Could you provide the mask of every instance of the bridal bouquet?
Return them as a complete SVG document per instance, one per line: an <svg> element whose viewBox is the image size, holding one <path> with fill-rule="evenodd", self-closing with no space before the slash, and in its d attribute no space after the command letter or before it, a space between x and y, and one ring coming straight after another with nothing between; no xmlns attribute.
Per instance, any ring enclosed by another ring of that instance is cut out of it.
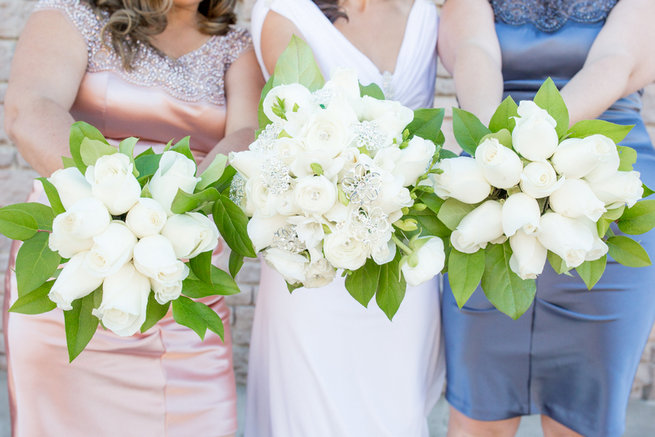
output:
<svg viewBox="0 0 655 437"><path fill-rule="evenodd" d="M217 224L206 215L216 209L221 213L218 189L227 157L218 157L202 175L198 176L187 138L157 155L150 149L135 158L133 153L137 138L127 138L117 148L110 146L100 132L86 123L78 122L71 127L71 158L63 158L66 168L56 171L48 178L40 178L50 204L30 203L10 205L0 209L0 232L10 238L24 241L16 257L16 276L19 298L9 310L27 314L38 314L57 308L64 310L66 334L70 360L74 359L90 341L99 323L121 337L145 331L166 315L172 302L172 312L176 322L194 329L202 339L208 329L223 337L224 328L220 317L206 305L190 298L239 293L233 277L211 265L211 253L218 246L219 232Z"/></svg>
<svg viewBox="0 0 655 437"><path fill-rule="evenodd" d="M470 155L441 160L438 164L439 172L431 176L435 192L442 201L437 217L451 229L448 268L450 285L461 308L480 282L487 297L498 309L516 319L530 307L536 291L535 278L542 273L547 259L557 273L563 274L574 268L590 290L604 273L608 253L619 263L634 267L651 265L649 256L638 242L624 235L616 235L609 225L615 221L624 234L642 234L655 227L655 200L638 201L645 195L653 194L641 182L639 173L631 168L637 158L634 149L615 145L624 138L631 128L597 120L583 121L569 127L568 111L554 83L549 79L541 88L533 101L521 101L518 106L510 97L501 104L487 128L470 113L454 108L454 133L459 144Z"/></svg>
<svg viewBox="0 0 655 437"><path fill-rule="evenodd" d="M295 38L281 57L263 94L260 117L262 130L248 151L231 154L230 163L238 172L232 182L231 197L251 218L246 229L256 251L285 278L290 288L325 286L334 280L338 269L347 274L346 289L365 307L375 294L380 307L392 318L404 296L406 284L417 285L430 279L442 270L445 257L442 240L425 232L418 220L410 217L412 211L426 209L417 199L422 192L433 192L426 179L439 157L440 148L435 143L440 137L443 110L426 109L417 113L395 101L386 100L377 86L361 87L354 72L347 70L336 71L326 83L312 58L311 51L301 40ZM305 63L298 65L298 59L305 59Z"/></svg>

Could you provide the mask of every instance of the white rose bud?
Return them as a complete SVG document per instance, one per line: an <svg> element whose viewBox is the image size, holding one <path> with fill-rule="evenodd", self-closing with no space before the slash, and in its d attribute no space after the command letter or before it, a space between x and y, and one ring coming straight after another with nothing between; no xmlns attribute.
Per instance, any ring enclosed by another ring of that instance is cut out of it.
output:
<svg viewBox="0 0 655 437"><path fill-rule="evenodd" d="M520 192L510 195L503 205L502 210L502 215L503 231L506 236L511 237L520 229L527 234L532 234L537 230L541 214L538 202L530 196Z"/></svg>
<svg viewBox="0 0 655 437"><path fill-rule="evenodd" d="M576 179L584 177L591 173L595 173L597 168L602 176L607 176L605 169L608 165L613 168L615 164L614 172L618 167L619 163L618 153L615 145L612 140L602 135L595 135L582 139L573 138L564 140L557 148L552 158L552 163L557 173L567 178Z"/></svg>
<svg viewBox="0 0 655 437"><path fill-rule="evenodd" d="M324 214L333 207L337 200L337 190L335 184L323 176L309 176L298 179L294 190L295 202L302 211L307 214Z"/></svg>
<svg viewBox="0 0 655 437"><path fill-rule="evenodd" d="M418 178L427 171L433 157L436 147L433 142L416 136L409 141L408 146L404 149L400 150L399 157L395 164L393 174L402 177L402 185L406 187L411 185L415 185Z"/></svg>
<svg viewBox="0 0 655 437"><path fill-rule="evenodd" d="M476 208L464 217L451 235L451 242L454 248L463 253L474 253L483 248L490 242L496 242L504 237L502 222L502 206L498 201L488 200Z"/></svg>
<svg viewBox="0 0 655 437"><path fill-rule="evenodd" d="M187 265L177 259L171 242L165 237L161 235L155 235L143 238L135 245L133 254L134 264L138 271L149 278L153 279L165 284L175 283L183 280L188 276L189 270Z"/></svg>
<svg viewBox="0 0 655 437"><path fill-rule="evenodd" d="M510 269L522 279L536 279L537 276L542 273L547 257L547 250L538 240L536 236L527 234L519 229L514 235L509 238L510 245L512 252L509 263Z"/></svg>
<svg viewBox="0 0 655 437"><path fill-rule="evenodd" d="M158 202L150 198L140 198L136 204L131 208L127 214L125 222L127 226L139 239L147 236L159 234L166 222L167 218L166 212Z"/></svg>
<svg viewBox="0 0 655 437"><path fill-rule="evenodd" d="M72 309L72 301L86 296L98 288L102 284L103 279L89 272L85 267L85 258L89 252L80 252L72 257L64 266L48 294L49 299L57 305L57 307L63 310L68 310Z"/></svg>
<svg viewBox="0 0 655 437"><path fill-rule="evenodd" d="M183 282L179 281L168 283L162 283L153 279L150 279L150 283L155 296L156 301L160 304L163 305L180 297L183 287Z"/></svg>
<svg viewBox="0 0 655 437"><path fill-rule="evenodd" d="M540 108L532 101L521 101L518 108L519 117L516 118L516 125L512 133L512 140L514 149L524 157L532 161L543 161L549 158L554 152L558 145L558 135L556 131L556 121L544 110Z"/></svg>
<svg viewBox="0 0 655 437"><path fill-rule="evenodd" d="M179 189L187 193L192 194L200 178L195 177L196 168L195 164L192 160L181 154L173 151L168 151L163 153L158 168L149 183L149 189L153 199L160 203L168 215L172 215L171 208L172 203Z"/></svg>
<svg viewBox="0 0 655 437"><path fill-rule="evenodd" d="M549 204L553 211L570 218L586 217L596 222L606 210L603 202L596 197L588 183L580 179L566 179L563 184L550 195L549 200Z"/></svg>
<svg viewBox="0 0 655 437"><path fill-rule="evenodd" d="M316 288L328 285L333 281L336 275L336 269L330 265L330 263L324 258L320 258L319 260L313 261L307 266L305 274L306 278L303 285L308 288Z"/></svg>
<svg viewBox="0 0 655 437"><path fill-rule="evenodd" d="M93 196L91 186L79 170L74 167L60 169L54 172L47 180L53 184L57 191L61 200L63 206L67 210L75 203L79 200Z"/></svg>
<svg viewBox="0 0 655 437"><path fill-rule="evenodd" d="M381 132L385 134L388 145L395 139L401 138L403 131L406 127L413 119L414 115L413 111L396 101L388 100L380 100L364 95L358 116L359 120L374 121L377 128Z"/></svg>
<svg viewBox="0 0 655 437"><path fill-rule="evenodd" d="M383 265L392 261L396 255L397 249L396 244L391 240L385 243L384 242L372 248L371 252L371 256L376 264Z"/></svg>
<svg viewBox="0 0 655 437"><path fill-rule="evenodd" d="M279 248L269 248L263 252L265 261L281 274L287 282L291 284L304 283L306 278L305 268L308 263L307 258L302 255L284 250Z"/></svg>
<svg viewBox="0 0 655 437"><path fill-rule="evenodd" d="M519 183L523 169L523 165L518 155L512 150L504 146L495 138L488 138L481 143L477 148L475 152L475 158L483 173L487 181L494 187L505 189L515 186Z"/></svg>
<svg viewBox="0 0 655 437"><path fill-rule="evenodd" d="M631 208L643 195L643 185L640 179L640 173L636 171L618 171L606 177L599 179L594 179L589 182L591 189L599 200L604 203L608 209L617 208L624 204Z"/></svg>
<svg viewBox="0 0 655 437"><path fill-rule="evenodd" d="M356 270L364 265L370 253L368 247L345 230L328 234L325 238L323 248L326 258L334 267L352 270Z"/></svg>
<svg viewBox="0 0 655 437"><path fill-rule="evenodd" d="M54 218L52 226L53 230L49 237L49 249L56 251L64 258L68 258L80 252L88 250L93 246L93 242L92 237L99 234L105 230L110 223L111 217L103 203L96 198L89 197L80 200L70 207L68 211L58 215Z"/></svg>
<svg viewBox="0 0 655 437"><path fill-rule="evenodd" d="M409 261L402 263L401 269L408 286L417 286L431 279L438 274L444 268L445 259L444 244L440 237L428 237L417 240L415 244L418 249L412 256L416 256L417 264L413 267Z"/></svg>
<svg viewBox="0 0 655 437"><path fill-rule="evenodd" d="M278 123L284 123L293 110L296 105L298 109L305 109L312 104L312 98L311 93L305 86L298 84L288 84L286 85L280 85L273 88L266 95L262 104L263 110L266 116L272 121ZM284 107L285 118L283 118L272 109L278 105L279 101L283 101Z"/></svg>
<svg viewBox="0 0 655 437"><path fill-rule="evenodd" d="M549 162L532 162L525 166L521 178L520 187L522 191L536 199L540 198L547 197L565 181L562 177L559 181L554 169Z"/></svg>
<svg viewBox="0 0 655 437"><path fill-rule="evenodd" d="M583 221L587 219L574 219L566 217L554 212L548 212L542 216L537 234L540 243L548 250L556 254L563 259L569 269L577 267L585 261L586 254L592 249L594 242L594 237L587 226Z"/></svg>
<svg viewBox="0 0 655 437"><path fill-rule="evenodd" d="M137 333L145 321L148 298L150 291L150 283L148 279L137 271L132 263L127 263L122 268L105 279L103 286L103 295L100 307L91 312L100 319L105 327L120 336L127 337Z"/></svg>
<svg viewBox="0 0 655 437"><path fill-rule="evenodd" d="M123 222L118 221L114 221L101 233L93 238L94 244L87 256L85 266L91 273L101 277L105 277L115 273L124 265L132 259L133 249L137 241L135 235L127 228Z"/></svg>
<svg viewBox="0 0 655 437"><path fill-rule="evenodd" d="M586 253L585 257L585 261L593 261L598 259L608 253L608 247L606 243L599 237L596 222L581 217L580 221L585 224L587 228L593 237L593 244L591 249Z"/></svg>
<svg viewBox="0 0 655 437"><path fill-rule="evenodd" d="M169 217L161 233L164 237L168 238L174 249L177 258L184 259L190 259L196 257L201 253L214 250L217 246L220 235L214 222L206 216L197 212L190 212L183 214L177 214Z"/></svg>
<svg viewBox="0 0 655 437"><path fill-rule="evenodd" d="M262 166L265 160L263 153L247 150L240 152L230 153L229 157L230 165L234 167L237 171L247 179L253 178L259 175L262 171Z"/></svg>
<svg viewBox="0 0 655 437"><path fill-rule="evenodd" d="M247 231L256 252L259 252L272 244L274 240L276 231L288 225L287 221L287 217L280 215L271 216L271 217L262 216L255 214L249 221L247 225Z"/></svg>
<svg viewBox="0 0 655 437"><path fill-rule="evenodd" d="M603 135L597 134L585 138L585 141L593 144L593 148L599 160L597 166L585 176L586 179L591 180L603 179L612 175L618 170L620 163L620 159L616 145L611 139Z"/></svg>
<svg viewBox="0 0 655 437"><path fill-rule="evenodd" d="M450 197L454 198L464 203L473 204L480 202L488 197L491 191L491 186L485 178L481 168L476 162L475 158L465 157L443 159L437 164L437 168L441 169L444 173L432 175L435 193L442 199L446 199Z"/></svg>
<svg viewBox="0 0 655 437"><path fill-rule="evenodd" d="M102 201L112 215L120 215L125 213L139 200L141 193L141 186L133 174L133 165L128 157L120 152L115 154L102 156L98 158L94 166L89 166L86 171L85 177L91 185L93 196Z"/></svg>

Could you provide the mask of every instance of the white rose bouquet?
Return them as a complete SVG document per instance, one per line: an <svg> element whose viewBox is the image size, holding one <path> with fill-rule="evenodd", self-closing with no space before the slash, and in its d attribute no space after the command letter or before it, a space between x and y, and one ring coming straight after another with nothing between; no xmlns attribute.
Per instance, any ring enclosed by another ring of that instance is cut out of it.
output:
<svg viewBox="0 0 655 437"><path fill-rule="evenodd" d="M249 150L230 155L230 164L238 172L232 181L231 198L251 217L247 229L255 250L285 278L291 290L300 287L321 287L333 281L339 269L346 274L346 287L353 297L366 307L374 295L379 306L392 319L404 296L406 284L415 285L429 280L442 270L445 257L443 241L427 230L412 214L426 210L418 196L434 191L426 180L442 149L434 143L444 142L440 130L444 110L426 109L415 112L397 102L386 100L377 86L361 87L355 73L349 70L335 70L330 81L324 82L308 46L295 36L279 61L263 93L260 109L261 131ZM299 59L307 60L301 65L297 65Z"/></svg>
<svg viewBox="0 0 655 437"><path fill-rule="evenodd" d="M71 158L63 158L66 167L55 172L48 178L40 178L50 204L28 203L10 205L0 209L0 232L10 238L24 241L16 257L16 277L19 297L9 310L27 314L39 314L58 307L64 311L69 356L72 361L86 346L94 334L99 323L119 336L129 336L146 331L166 315L170 307L175 321L194 330L203 339L208 328L222 337L224 330L220 317L203 303L192 299L215 295L228 295L240 292L232 276L211 265L212 251L217 247L221 231L224 235L247 222L245 215L218 191L229 187L228 176L223 177L227 158L219 155L204 173L196 177L196 166L186 138L157 155L151 148L135 158L133 154L137 139L129 138L121 142L118 148L111 146L96 128L78 121L71 128ZM236 251L246 256L255 256L248 241L237 240ZM213 212L214 220L207 216Z"/></svg>
<svg viewBox="0 0 655 437"><path fill-rule="evenodd" d="M650 266L649 256L638 242L624 235L617 235L610 226L614 221L624 234L642 234L655 227L655 200L638 201L654 192L642 184L639 173L631 168L636 161L636 152L631 148L617 145L632 128L597 120L582 121L570 127L568 111L553 81L548 78L533 101L521 101L518 105L509 97L502 103L486 128L473 114L454 108L453 127L458 144L470 155L445 159L438 163L439 173L429 175L439 202L435 209L438 220L451 230L447 264L450 285L460 307L464 305L480 282L487 298L501 311L516 319L530 307L536 292L535 279L542 273L547 259L558 274L574 269L590 290L604 273L608 254L619 263L633 267Z"/></svg>

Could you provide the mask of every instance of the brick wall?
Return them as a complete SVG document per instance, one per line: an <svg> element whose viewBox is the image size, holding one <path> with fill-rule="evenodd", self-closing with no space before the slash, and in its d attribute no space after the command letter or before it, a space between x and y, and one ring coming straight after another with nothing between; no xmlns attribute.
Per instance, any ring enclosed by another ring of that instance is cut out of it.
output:
<svg viewBox="0 0 655 437"><path fill-rule="evenodd" d="M227 298L232 311L232 324L235 364L238 380L245 383L250 332L254 313L254 306L257 290L259 267L256 262L247 262L238 278L243 293ZM31 0L0 0L0 119L3 118L3 100L9 74L9 66L18 35L35 1ZM23 201L29 190L35 174L16 152L15 148L9 141L0 124L0 206L12 203ZM633 398L655 399L655 329L644 353L633 388ZM437 82L435 106L449 108L456 105L453 81L440 65ZM644 115L651 137L655 139L655 84L647 88L644 98ZM9 243L5 237L0 236L0 298L4 287L4 272L8 257ZM249 13L253 0L241 0L239 7L239 16L243 24L247 24ZM0 336L0 366L5 367L4 346ZM450 127L450 116L446 121L445 131L448 139L453 137L448 134Z"/></svg>

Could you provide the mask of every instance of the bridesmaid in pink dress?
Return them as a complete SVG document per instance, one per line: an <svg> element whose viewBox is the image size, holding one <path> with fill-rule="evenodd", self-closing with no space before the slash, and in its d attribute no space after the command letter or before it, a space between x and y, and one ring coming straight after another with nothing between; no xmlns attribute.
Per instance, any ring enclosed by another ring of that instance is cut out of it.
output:
<svg viewBox="0 0 655 437"><path fill-rule="evenodd" d="M18 43L6 98L6 129L24 157L41 175L49 175L61 165L60 156L67 154L69 127L74 120L83 120L97 126L107 138L117 141L128 136L140 137L143 144L159 148L169 140L191 134L191 145L202 169L216 153L245 148L253 136L262 79L247 31L234 29L234 0L40 0ZM71 436L210 437L233 435L236 430L236 394L233 370L228 308L220 296L205 301L221 316L226 326L225 342L210 332L203 343L190 329L175 324L170 314L145 334L122 338L100 328L86 349L72 364L68 363L62 312L57 310L35 317L11 313L4 317L13 437ZM5 311L17 297L14 274L7 274ZM43 202L44 196L36 187L29 200Z"/></svg>

